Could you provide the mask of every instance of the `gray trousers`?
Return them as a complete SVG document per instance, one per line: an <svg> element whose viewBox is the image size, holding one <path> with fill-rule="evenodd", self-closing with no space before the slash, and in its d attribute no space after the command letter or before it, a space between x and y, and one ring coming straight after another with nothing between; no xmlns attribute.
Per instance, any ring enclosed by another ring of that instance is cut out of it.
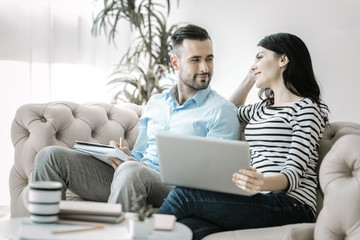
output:
<svg viewBox="0 0 360 240"><path fill-rule="evenodd" d="M66 189L70 190L84 200L114 203L121 203L123 211L132 211L133 202L136 200L139 205L145 202L159 208L172 188L172 186L161 183L160 176L158 172L138 162L132 161L124 162L115 170L109 165L100 161L85 153L67 148L56 146L50 146L41 150L36 156L34 166L33 181L57 181L63 183L62 194L62 199L66 200Z"/></svg>

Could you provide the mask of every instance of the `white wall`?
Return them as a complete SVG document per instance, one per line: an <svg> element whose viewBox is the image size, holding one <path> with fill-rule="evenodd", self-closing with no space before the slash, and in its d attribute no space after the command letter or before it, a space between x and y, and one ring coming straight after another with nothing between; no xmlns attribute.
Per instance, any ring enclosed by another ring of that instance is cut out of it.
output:
<svg viewBox="0 0 360 240"><path fill-rule="evenodd" d="M215 73L211 86L227 98L233 89L242 79L253 61L257 42L267 34L278 32L290 32L302 38L307 45L312 55L315 72L322 87L324 99L331 109L330 121L351 121L360 122L360 102L357 97L360 85L357 72L360 67L360 13L360 3L356 0L247 0L180 0L179 9L173 8L170 19L172 23L185 22L197 24L206 28L210 33L214 42L215 60ZM10 135L10 126L16 110L21 104L59 100L66 100L79 102L98 101L110 101L110 97L105 87L107 72L117 60L116 54L111 54L115 49L107 47L105 40L100 46L97 38L97 45L91 39L89 22L83 18L77 18L70 14L66 23L58 23L60 28L55 28L53 38L48 34L32 36L28 29L19 27L33 23L32 27L42 27L35 22L43 22L39 7L50 3L58 5L52 14L67 14L67 8L60 8L63 3L71 4L80 1L64 0L0 0L0 9L7 14L11 11L19 11L13 17L13 22L4 22L6 15L0 15L0 62L12 47L20 54L24 52L13 46L23 47L31 39L37 50L28 56L42 59L45 50L59 43L59 48L50 51L50 55L45 54L45 58L59 54L58 63L45 66L35 61L32 65L22 62L4 62L0 67L1 84L0 105L1 110L0 131L0 143L2 147L2 159L0 173L0 205L9 204L8 173L13 163L13 151ZM70 66L64 63L65 57L61 52L77 52L76 58L72 58ZM21 12L11 4L15 2L29 3L29 10ZM76 43L83 43L77 51L71 43L68 47L63 43L70 39L63 36L73 37ZM76 23L82 26L79 31L71 27L69 32L64 28L67 24L71 26ZM257 90L253 90L249 102L257 101ZM8 31L13 24L20 24L14 31ZM82 0L81 4L93 2L91 0ZM53 76L52 81L47 80L49 75ZM41 4L36 7L30 8L34 4ZM101 69L95 66L104 65ZM45 40L50 37L50 42Z"/></svg>
<svg viewBox="0 0 360 240"><path fill-rule="evenodd" d="M360 81L358 71L360 67L360 1L354 0L271 0L225 0L221 1L215 0L180 0L180 6L172 12L171 19L172 23L183 22L192 23L202 26L208 30L214 43L215 63L215 71L211 86L227 98L233 89L243 78L253 62L258 41L268 34L279 32L289 32L301 37L308 47L311 54L315 73L320 83L324 101L329 105L331 112L330 121L351 121L360 122L360 102L358 96ZM257 89L254 88L249 102L257 101Z"/></svg>
<svg viewBox="0 0 360 240"><path fill-rule="evenodd" d="M0 107L1 111L0 126L1 165L0 170L0 205L8 205L10 200L8 185L8 181L10 169L13 164L14 152L10 135L10 127L16 111L21 105L29 103L41 103L65 100L79 103L96 101L111 102L111 97L106 78L120 58L124 51L119 43L119 49L108 45L107 40L104 36L95 38L91 35L93 0L0 0ZM129 36L126 35L121 41L126 46L129 42Z"/></svg>

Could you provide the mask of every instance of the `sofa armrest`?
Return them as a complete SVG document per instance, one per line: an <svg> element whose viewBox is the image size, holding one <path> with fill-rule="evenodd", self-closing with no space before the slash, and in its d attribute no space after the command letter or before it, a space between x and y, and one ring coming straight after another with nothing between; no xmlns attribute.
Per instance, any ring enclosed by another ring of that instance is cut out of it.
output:
<svg viewBox="0 0 360 240"><path fill-rule="evenodd" d="M329 240L342 239L360 239L360 151L360 135L347 135L340 138L334 145L325 157L320 169L320 180L321 188L324 193L324 199L323 208L318 217L315 228L315 239L325 239Z"/></svg>
<svg viewBox="0 0 360 240"><path fill-rule="evenodd" d="M17 111L11 127L11 132L12 142L15 150L14 163L10 173L9 183L11 200L11 216L13 217L26 215L26 211L23 206L21 196L23 188L31 181L34 160L36 155L42 148L52 145L56 145L73 148L75 140L78 140L108 144L110 140L118 140L120 136L124 138L123 145L131 149L136 141L137 135L138 120L141 113L141 106L133 104L114 105L103 103L96 103L78 104L70 102L52 102L43 104L27 104L20 107Z"/></svg>

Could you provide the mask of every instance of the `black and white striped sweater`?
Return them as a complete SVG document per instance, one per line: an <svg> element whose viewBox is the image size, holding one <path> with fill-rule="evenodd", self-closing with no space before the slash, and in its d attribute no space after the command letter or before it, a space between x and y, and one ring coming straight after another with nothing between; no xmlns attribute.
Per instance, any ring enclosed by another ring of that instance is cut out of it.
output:
<svg viewBox="0 0 360 240"><path fill-rule="evenodd" d="M325 126L325 122L317 104L309 98L304 99L292 105L283 107L276 107L268 106L268 101L264 101L251 105L238 106L238 116L241 122L247 123L245 130L245 137L250 146L252 162L251 163L257 170L267 176L273 175L281 172L286 176L289 182L289 187L285 193L310 206L314 214L316 213L316 198L317 176L315 170L318 158L317 147Z"/></svg>

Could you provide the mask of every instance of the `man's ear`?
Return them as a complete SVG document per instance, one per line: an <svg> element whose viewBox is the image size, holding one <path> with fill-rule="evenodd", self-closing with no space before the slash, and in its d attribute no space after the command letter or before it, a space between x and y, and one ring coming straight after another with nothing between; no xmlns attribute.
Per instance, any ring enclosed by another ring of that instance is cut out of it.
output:
<svg viewBox="0 0 360 240"><path fill-rule="evenodd" d="M172 66L174 69L174 70L178 70L179 68L179 60L177 56L172 56L170 59Z"/></svg>
<svg viewBox="0 0 360 240"><path fill-rule="evenodd" d="M279 63L280 67L283 67L287 66L288 62L289 64L289 60L288 57L284 54L282 54L282 56L280 58L280 62Z"/></svg>

